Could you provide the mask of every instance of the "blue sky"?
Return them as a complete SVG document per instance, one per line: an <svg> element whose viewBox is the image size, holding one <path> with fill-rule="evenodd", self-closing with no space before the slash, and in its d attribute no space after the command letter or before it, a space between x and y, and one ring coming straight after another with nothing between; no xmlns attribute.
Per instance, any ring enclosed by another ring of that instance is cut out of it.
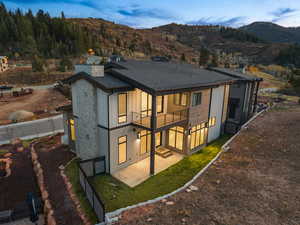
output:
<svg viewBox="0 0 300 225"><path fill-rule="evenodd" d="M35 12L40 8L54 16L60 15L60 11L64 11L67 17L88 17L101 18L138 28L147 28L167 24L173 22L183 24L218 24L228 26L237 27L257 21L269 21L285 26L300 26L300 0L184 0L91 0L2 0L9 9L13 9L20 8L24 10L31 9Z"/></svg>

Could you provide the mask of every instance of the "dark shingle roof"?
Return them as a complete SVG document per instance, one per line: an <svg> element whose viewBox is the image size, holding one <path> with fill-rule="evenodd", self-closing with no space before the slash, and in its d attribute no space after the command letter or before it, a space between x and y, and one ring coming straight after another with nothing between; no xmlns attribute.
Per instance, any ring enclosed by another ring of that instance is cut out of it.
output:
<svg viewBox="0 0 300 225"><path fill-rule="evenodd" d="M245 80L252 81L261 81L262 79L263 78L259 78L254 76L249 75L236 71L225 68L210 68L210 70L222 73L229 76L241 78Z"/></svg>
<svg viewBox="0 0 300 225"><path fill-rule="evenodd" d="M156 92L171 90L174 91L182 89L191 88L198 88L221 84L230 82L242 79L240 78L233 77L217 72L204 69L188 64L180 64L160 62L146 61L138 61L131 60L124 62L119 62L118 64L127 69L117 68L113 68L112 74L131 83L135 83L139 84Z"/></svg>
<svg viewBox="0 0 300 225"><path fill-rule="evenodd" d="M105 90L108 91L122 91L135 89L131 85L107 73L102 77L95 77L88 74L84 72L81 72L63 81L65 83L71 83L79 79L85 79L90 82L94 84L100 88Z"/></svg>

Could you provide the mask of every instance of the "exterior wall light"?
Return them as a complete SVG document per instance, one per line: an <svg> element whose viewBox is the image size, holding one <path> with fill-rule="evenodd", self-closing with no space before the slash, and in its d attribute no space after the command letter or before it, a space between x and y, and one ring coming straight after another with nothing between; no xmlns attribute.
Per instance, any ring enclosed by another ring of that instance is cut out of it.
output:
<svg viewBox="0 0 300 225"><path fill-rule="evenodd" d="M140 139L141 137L141 133L139 131L137 134L137 139Z"/></svg>

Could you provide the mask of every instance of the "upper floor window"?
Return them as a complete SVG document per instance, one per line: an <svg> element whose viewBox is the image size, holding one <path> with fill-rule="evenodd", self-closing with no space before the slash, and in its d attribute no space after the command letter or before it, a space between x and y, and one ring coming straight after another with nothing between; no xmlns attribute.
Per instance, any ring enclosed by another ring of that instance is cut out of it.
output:
<svg viewBox="0 0 300 225"><path fill-rule="evenodd" d="M145 92L141 92L141 111L142 117L146 117L151 115L152 109L152 96L149 94ZM162 113L163 111L164 97L162 96L158 96L156 97L157 113Z"/></svg>
<svg viewBox="0 0 300 225"><path fill-rule="evenodd" d="M202 93L200 92L198 93L194 93L193 95L192 102L192 106L196 106L201 104L202 100Z"/></svg>
<svg viewBox="0 0 300 225"><path fill-rule="evenodd" d="M177 105L183 106L187 106L187 103L188 97L187 93L176 93L178 94L174 94L174 104Z"/></svg>
<svg viewBox="0 0 300 225"><path fill-rule="evenodd" d="M127 93L122 93L118 94L118 123L123 123L127 122Z"/></svg>

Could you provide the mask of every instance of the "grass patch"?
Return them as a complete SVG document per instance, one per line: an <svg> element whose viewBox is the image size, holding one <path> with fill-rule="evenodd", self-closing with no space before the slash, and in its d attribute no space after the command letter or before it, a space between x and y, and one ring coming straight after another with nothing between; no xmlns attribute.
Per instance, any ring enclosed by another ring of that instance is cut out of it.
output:
<svg viewBox="0 0 300 225"><path fill-rule="evenodd" d="M5 154L9 152L9 151L4 149L0 149L0 157L4 156Z"/></svg>
<svg viewBox="0 0 300 225"><path fill-rule="evenodd" d="M171 192L182 186L191 179L215 157L220 151L223 144L228 140L230 136L224 136L203 149L199 152L185 158L176 164L156 175L150 178L141 184L133 188L128 186L109 175L97 176L92 179L95 188L103 200L106 207L106 211L108 212L134 204L152 199Z"/></svg>
<svg viewBox="0 0 300 225"><path fill-rule="evenodd" d="M73 160L66 168L66 174L68 177L73 186L73 190L80 202L80 204L84 211L86 215L93 224L96 224L97 222L97 218L85 195L80 185L79 180L79 170L77 165L77 161L79 160Z"/></svg>

